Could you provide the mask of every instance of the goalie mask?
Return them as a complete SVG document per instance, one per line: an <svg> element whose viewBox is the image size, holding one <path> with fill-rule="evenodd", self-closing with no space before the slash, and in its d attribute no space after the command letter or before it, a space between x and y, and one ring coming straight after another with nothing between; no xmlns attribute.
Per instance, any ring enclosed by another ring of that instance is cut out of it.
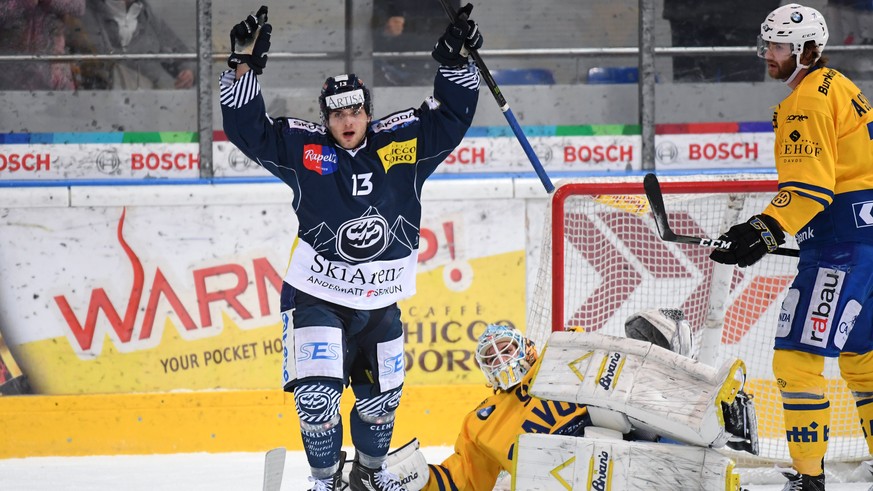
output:
<svg viewBox="0 0 873 491"><path fill-rule="evenodd" d="M487 381L488 385L496 389L507 390L520 383L538 357L533 342L524 337L521 332L516 329L501 325L489 325L479 338L475 354L475 358Z"/></svg>
<svg viewBox="0 0 873 491"><path fill-rule="evenodd" d="M327 78L324 84L319 99L322 122L326 126L331 111L346 108L362 108L368 116L372 116L372 98L369 90L355 74L344 74Z"/></svg>
<svg viewBox="0 0 873 491"><path fill-rule="evenodd" d="M684 312L679 309L648 309L632 315L625 321L625 333L628 338L646 341L684 356L693 357L694 348L691 327L684 317Z"/></svg>

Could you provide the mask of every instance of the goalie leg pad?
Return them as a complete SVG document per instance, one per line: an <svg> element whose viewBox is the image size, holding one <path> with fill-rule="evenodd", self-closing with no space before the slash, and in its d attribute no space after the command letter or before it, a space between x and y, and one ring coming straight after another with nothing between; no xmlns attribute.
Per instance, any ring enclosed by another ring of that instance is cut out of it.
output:
<svg viewBox="0 0 873 491"><path fill-rule="evenodd" d="M427 462L423 454L419 449L420 445L418 439L414 439L403 446L389 453L385 461L389 472L398 476L408 491L419 491L427 485L429 478L429 471ZM352 460L346 460L343 470L342 481L347 487L349 482L349 475L352 465Z"/></svg>
<svg viewBox="0 0 873 491"><path fill-rule="evenodd" d="M662 436L692 445L723 447L732 436L725 429L723 404L733 404L745 381L745 365L738 359L727 361L719 370L644 341L582 332L554 332L550 337L530 390L531 395L543 399L577 403L624 413L635 428L652 431Z"/></svg>
<svg viewBox="0 0 873 491"><path fill-rule="evenodd" d="M740 491L740 476L734 472L734 461L711 449L682 445L602 439L591 439L566 436L535 434L523 434L519 436L514 466L512 490L642 490L657 489L714 491L719 490Z"/></svg>

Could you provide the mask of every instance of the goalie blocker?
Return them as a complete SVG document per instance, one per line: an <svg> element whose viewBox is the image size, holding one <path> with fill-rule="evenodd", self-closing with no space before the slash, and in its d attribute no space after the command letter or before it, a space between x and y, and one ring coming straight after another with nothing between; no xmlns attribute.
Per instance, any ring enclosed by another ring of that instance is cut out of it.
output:
<svg viewBox="0 0 873 491"><path fill-rule="evenodd" d="M745 376L745 366L740 359L729 360L719 370L647 342L584 332L555 332L550 337L529 392L537 398L588 405L594 425L607 427L625 433L632 428L695 446L718 448L724 446L757 454L758 449L756 417L751 399L742 392Z"/></svg>

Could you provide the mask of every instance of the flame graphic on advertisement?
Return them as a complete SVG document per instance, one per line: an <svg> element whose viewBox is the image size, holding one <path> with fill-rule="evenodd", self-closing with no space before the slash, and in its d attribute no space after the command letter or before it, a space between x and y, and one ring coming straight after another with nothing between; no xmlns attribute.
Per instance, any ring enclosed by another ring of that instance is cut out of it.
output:
<svg viewBox="0 0 873 491"><path fill-rule="evenodd" d="M127 307L122 320L103 288L97 288L92 291L84 326L79 321L64 295L55 296L54 299L81 349L85 351L90 350L94 337L98 313L101 309L109 321L119 340L125 343L131 341L138 308L143 293L144 279L144 270L140 260L125 240L123 236L123 227L127 208L123 208L117 227L117 238L124 251L131 263L133 271L133 281Z"/></svg>

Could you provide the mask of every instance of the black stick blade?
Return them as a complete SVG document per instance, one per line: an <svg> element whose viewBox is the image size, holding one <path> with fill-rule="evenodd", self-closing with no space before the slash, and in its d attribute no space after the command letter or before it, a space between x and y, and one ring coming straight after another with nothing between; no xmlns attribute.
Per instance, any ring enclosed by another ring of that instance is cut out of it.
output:
<svg viewBox="0 0 873 491"><path fill-rule="evenodd" d="M670 228L659 182L654 173L648 173L644 178L644 188L655 222L657 229L661 239L667 241L671 241L675 239L675 234Z"/></svg>

